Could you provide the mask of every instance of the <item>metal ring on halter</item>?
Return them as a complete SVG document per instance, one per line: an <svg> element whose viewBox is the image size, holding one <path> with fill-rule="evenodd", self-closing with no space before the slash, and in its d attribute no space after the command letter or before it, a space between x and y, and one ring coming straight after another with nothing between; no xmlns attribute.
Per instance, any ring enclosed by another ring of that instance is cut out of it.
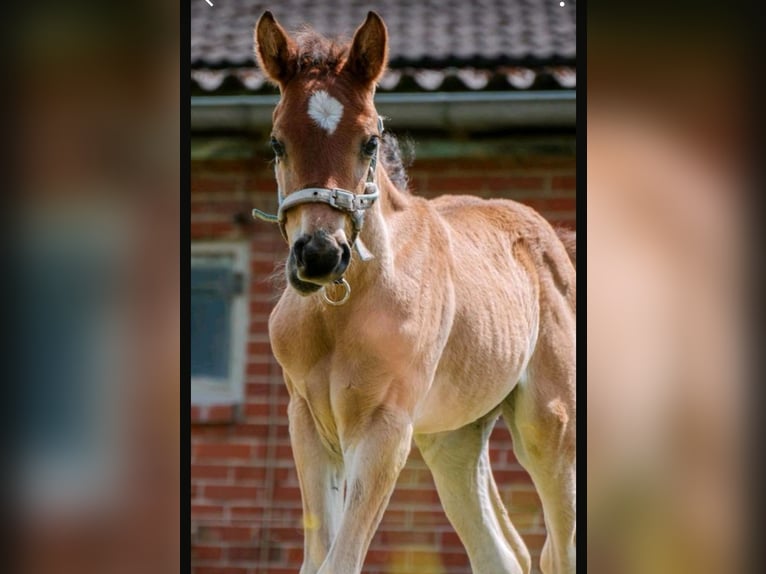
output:
<svg viewBox="0 0 766 574"><path fill-rule="evenodd" d="M339 306L344 304L350 297L351 289L349 283L343 277L339 280L334 282L336 284L340 284L345 288L345 292L342 298L336 301L329 298L326 291L326 287L322 286L322 295L325 301L329 304L335 306Z"/></svg>

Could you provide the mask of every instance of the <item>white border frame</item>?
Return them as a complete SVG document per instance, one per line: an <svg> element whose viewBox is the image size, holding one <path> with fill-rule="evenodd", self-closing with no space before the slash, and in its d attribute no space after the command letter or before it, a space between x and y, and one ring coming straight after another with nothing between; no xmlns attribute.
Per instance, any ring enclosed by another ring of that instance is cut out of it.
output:
<svg viewBox="0 0 766 574"><path fill-rule="evenodd" d="M215 404L231 404L242 403L245 395L244 388L248 338L249 316L250 253L248 241L191 241L191 255L230 255L234 257L233 270L243 274L243 292L233 298L231 312L231 337L228 384L225 390L221 389L221 381L216 381L203 377L192 377L190 398L192 406L205 406Z"/></svg>

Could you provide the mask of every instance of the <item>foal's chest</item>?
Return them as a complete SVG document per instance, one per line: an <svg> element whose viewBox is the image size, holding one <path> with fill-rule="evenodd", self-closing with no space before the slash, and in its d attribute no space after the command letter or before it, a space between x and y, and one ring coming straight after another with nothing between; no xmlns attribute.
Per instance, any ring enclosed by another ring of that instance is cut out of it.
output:
<svg viewBox="0 0 766 574"><path fill-rule="evenodd" d="M413 359L415 345L402 326L387 309L349 312L345 317L334 308L328 311L334 315L327 317L324 310L314 311L298 308L281 300L271 315L269 327L273 353L284 370L290 392L307 401L318 427L342 435L344 427L353 426L355 420L389 400L394 400L403 404L412 402L407 395L399 390L407 382L406 388L414 390L408 371L414 364L423 365Z"/></svg>

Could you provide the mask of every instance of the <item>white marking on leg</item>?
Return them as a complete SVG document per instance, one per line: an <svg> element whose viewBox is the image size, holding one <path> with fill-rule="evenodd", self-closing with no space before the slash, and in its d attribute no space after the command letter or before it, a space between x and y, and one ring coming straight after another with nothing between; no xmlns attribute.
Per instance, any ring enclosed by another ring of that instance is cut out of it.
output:
<svg viewBox="0 0 766 574"><path fill-rule="evenodd" d="M343 105L336 99L331 96L323 89L314 93L309 100L308 113L311 118L323 129L327 131L330 135L334 132L343 114Z"/></svg>

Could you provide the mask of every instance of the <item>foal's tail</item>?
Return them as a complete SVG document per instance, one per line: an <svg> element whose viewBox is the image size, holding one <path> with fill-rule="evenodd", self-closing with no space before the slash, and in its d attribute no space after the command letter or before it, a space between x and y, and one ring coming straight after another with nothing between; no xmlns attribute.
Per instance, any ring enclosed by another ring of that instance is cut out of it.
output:
<svg viewBox="0 0 766 574"><path fill-rule="evenodd" d="M564 227L556 227L555 230L559 238L562 242L573 265L576 270L576 232Z"/></svg>

